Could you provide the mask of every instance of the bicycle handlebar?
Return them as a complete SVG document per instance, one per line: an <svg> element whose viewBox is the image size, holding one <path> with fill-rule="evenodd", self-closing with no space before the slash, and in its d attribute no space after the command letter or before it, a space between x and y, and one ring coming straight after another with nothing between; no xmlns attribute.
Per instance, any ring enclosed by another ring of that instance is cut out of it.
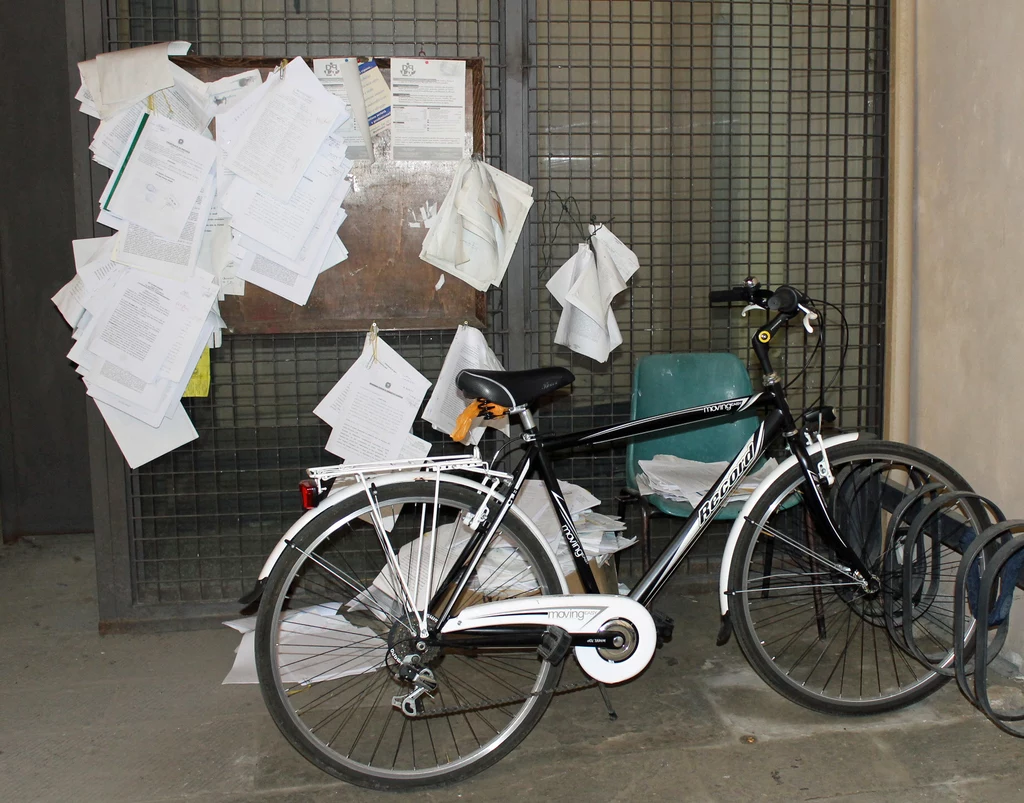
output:
<svg viewBox="0 0 1024 803"><path fill-rule="evenodd" d="M744 285L726 290L712 290L709 294L709 304L742 302L755 305L767 310L777 311L784 314L794 315L803 308L808 308L809 301L803 293L788 285L780 286L773 291L762 287L756 279L748 279Z"/></svg>

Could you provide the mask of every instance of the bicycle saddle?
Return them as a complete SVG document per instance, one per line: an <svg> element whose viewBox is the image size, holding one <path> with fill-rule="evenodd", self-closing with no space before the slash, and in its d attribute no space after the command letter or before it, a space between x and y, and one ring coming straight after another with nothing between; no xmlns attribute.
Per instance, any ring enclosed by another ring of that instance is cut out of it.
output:
<svg viewBox="0 0 1024 803"><path fill-rule="evenodd" d="M570 370L559 367L549 367L519 371L484 371L469 369L461 371L456 378L456 386L471 398L482 398L505 407L514 407L531 404L540 397L572 383L576 379Z"/></svg>

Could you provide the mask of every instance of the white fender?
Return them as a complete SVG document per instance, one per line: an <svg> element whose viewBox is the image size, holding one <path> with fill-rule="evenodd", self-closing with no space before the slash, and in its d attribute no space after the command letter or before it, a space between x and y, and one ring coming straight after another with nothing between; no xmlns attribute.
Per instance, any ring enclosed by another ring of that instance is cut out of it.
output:
<svg viewBox="0 0 1024 803"><path fill-rule="evenodd" d="M330 493L313 509L306 511L284 534L268 556L258 577L259 582L268 577L285 550L287 542L315 519L330 512L333 507L355 496L366 494L360 483L352 483ZM374 476L371 481L379 488L394 484L420 480L433 485L437 476L433 472L409 471L398 473ZM558 566L558 562L548 542L529 518L514 505L508 511L507 516L514 516L537 537L538 542L547 553L554 566ZM495 505L500 505L504 497L479 483L463 477L452 475L442 475L441 482L458 485L486 494L495 501ZM563 593L570 592L560 572L559 577Z"/></svg>
<svg viewBox="0 0 1024 803"><path fill-rule="evenodd" d="M761 498L778 478L797 463L797 458L792 455L778 466L765 480L760 483L744 505L733 524L723 553L720 580L720 604L722 615L727 615L729 608L728 585L731 566L739 536L748 515ZM823 439L824 446L828 448L857 440L861 433L848 433ZM821 444L816 442L807 449L809 455L815 455L821 451Z"/></svg>
<svg viewBox="0 0 1024 803"><path fill-rule="evenodd" d="M634 626L638 636L635 651L624 660L614 661L603 658L595 647L577 646L574 650L581 667L591 678L604 683L620 683L635 677L648 665L655 651L657 638L655 624L647 609L628 597L602 594L557 595L524 597L469 606L450 619L442 628L443 634L490 626L528 625L560 627L571 634L591 634L600 632L605 625L615 620L626 620Z"/></svg>

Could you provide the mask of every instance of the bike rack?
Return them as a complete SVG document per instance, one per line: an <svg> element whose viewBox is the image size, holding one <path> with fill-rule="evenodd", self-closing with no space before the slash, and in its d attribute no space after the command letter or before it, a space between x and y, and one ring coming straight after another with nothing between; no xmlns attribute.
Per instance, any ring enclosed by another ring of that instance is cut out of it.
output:
<svg viewBox="0 0 1024 803"><path fill-rule="evenodd" d="M1024 519L1008 520L994 501L971 491L951 489L941 483L927 483L906 496L894 510L886 528L883 576L892 578L891 593L886 593L883 606L885 623L891 638L903 651L934 672L955 678L963 695L1002 731L1024 739L1024 708L997 708L990 695L990 667L1005 645L1014 590L1021 584L1024 574ZM935 660L914 634L914 624L927 616L948 596L948 579L944 578L938 560L940 545L961 553L953 588L953 659Z"/></svg>

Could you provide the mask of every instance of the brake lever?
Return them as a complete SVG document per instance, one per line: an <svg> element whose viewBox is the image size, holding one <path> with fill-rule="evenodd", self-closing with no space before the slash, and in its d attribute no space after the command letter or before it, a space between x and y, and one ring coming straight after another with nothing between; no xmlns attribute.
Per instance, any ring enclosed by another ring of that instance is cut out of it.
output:
<svg viewBox="0 0 1024 803"><path fill-rule="evenodd" d="M819 319L819 314L810 309L801 303L802 304L798 304L798 309L804 313L804 317L802 322L804 328L808 334L813 334L814 332L812 323Z"/></svg>
<svg viewBox="0 0 1024 803"><path fill-rule="evenodd" d="M748 312L753 310L766 311L763 307L757 304L752 303L745 306L741 312L741 317L746 317Z"/></svg>

